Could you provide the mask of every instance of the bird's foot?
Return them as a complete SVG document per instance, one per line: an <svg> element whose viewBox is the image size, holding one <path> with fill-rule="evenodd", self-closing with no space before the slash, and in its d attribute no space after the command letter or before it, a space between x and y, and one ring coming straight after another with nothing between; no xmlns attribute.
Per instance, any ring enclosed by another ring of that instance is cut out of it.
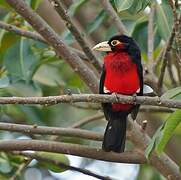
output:
<svg viewBox="0 0 181 180"><path fill-rule="evenodd" d="M119 98L117 93L115 92L113 92L112 95L114 95L116 97L116 101L119 102Z"/></svg>

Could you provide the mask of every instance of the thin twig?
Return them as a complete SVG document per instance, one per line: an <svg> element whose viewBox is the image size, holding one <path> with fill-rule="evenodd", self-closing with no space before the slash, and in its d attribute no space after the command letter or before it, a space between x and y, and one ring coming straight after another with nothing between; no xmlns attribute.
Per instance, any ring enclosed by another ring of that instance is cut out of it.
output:
<svg viewBox="0 0 181 180"><path fill-rule="evenodd" d="M111 18L118 30L120 34L126 34L128 33L126 29L126 28L122 22L120 18L110 3L109 0L101 0L101 3L105 10Z"/></svg>
<svg viewBox="0 0 181 180"><path fill-rule="evenodd" d="M0 22L0 28L10 32L12 32L18 35L29 38L35 40L42 42L47 44L47 43L42 36L35 32L27 31L29 30L24 30L13 25L5 23L1 21Z"/></svg>
<svg viewBox="0 0 181 180"><path fill-rule="evenodd" d="M47 163L56 165L62 168L63 168L73 171L79 172L96 178L103 180L110 180L113 178L102 176L90 171L90 170L85 169L76 167L74 166L68 165L64 163L57 160L54 160L44 156L42 156L36 153L24 152L18 151L14 151L16 152L12 152L12 154L24 156L32 159L37 159L35 160L40 161L47 162Z"/></svg>
<svg viewBox="0 0 181 180"><path fill-rule="evenodd" d="M49 0L50 2L54 7L57 12L65 22L65 23L67 27L74 36L77 41L86 55L87 55L88 59L90 59L90 61L97 69L100 72L102 68L102 65L98 59L94 54L91 49L84 33L79 31L72 19L69 16L65 9L65 8L60 0Z"/></svg>
<svg viewBox="0 0 181 180"><path fill-rule="evenodd" d="M169 0L169 3L171 7L173 12L174 24L175 35L176 49L179 59L178 57L179 62L180 60L179 64L180 66L181 60L180 62L181 52L181 47L180 49L181 43L181 37L180 33L181 23L181 15L180 18L178 14L177 16L177 11L175 2L173 0Z"/></svg>
<svg viewBox="0 0 181 180"><path fill-rule="evenodd" d="M178 61L179 56L178 58L177 54L175 54L175 60L174 61L177 72L179 82L178 82L180 86L181 84L181 67L180 69L181 65L181 62L179 65L179 59Z"/></svg>
<svg viewBox="0 0 181 180"><path fill-rule="evenodd" d="M78 73L87 85L93 92L97 92L98 88L98 80L95 74L79 57L68 48L60 38L58 34L56 34L50 26L36 13L29 7L27 5L23 0L7 0L6 2L13 8L21 15L25 18L27 22L29 22L36 31L40 33L45 40L53 47L58 55L63 57L76 73Z"/></svg>
<svg viewBox="0 0 181 180"><path fill-rule="evenodd" d="M24 170L30 163L33 159L31 157L29 158L27 160L27 158L23 160L26 161L19 165L19 166L17 170L9 180L16 180L18 176L22 175L21 174Z"/></svg>
<svg viewBox="0 0 181 180"><path fill-rule="evenodd" d="M79 121L74 123L71 127L72 128L79 128L84 125L94 121L96 121L104 117L104 115L99 113L98 114L92 115L85 118Z"/></svg>
<svg viewBox="0 0 181 180"><path fill-rule="evenodd" d="M136 101L133 96L120 95L120 94L116 96L115 95L111 95L91 94L73 94L71 95L49 96L45 97L0 97L0 104L31 104L50 105L54 105L60 103L66 103L83 102L102 103L106 103L110 102L113 103L117 103L119 102L123 104L140 104L158 106L174 108L181 108L181 101L177 100L169 99L165 99L157 97L140 96L136 97Z"/></svg>
<svg viewBox="0 0 181 180"><path fill-rule="evenodd" d="M173 41L175 36L175 32L174 27L171 34L171 35L167 43L165 52L162 59L163 62L162 65L160 72L160 75L158 81L158 89L160 90L160 94L162 93L162 89L164 76L167 64L168 58L168 54L170 53Z"/></svg>
<svg viewBox="0 0 181 180"><path fill-rule="evenodd" d="M162 58L165 53L166 49L167 48L163 47L160 52L155 61L154 62L153 68L153 72L156 73L157 68L161 62Z"/></svg>
<svg viewBox="0 0 181 180"><path fill-rule="evenodd" d="M153 59L154 43L154 29L153 22L155 10L155 6L153 2L150 9L148 24L148 50L147 54L148 58L148 66L151 72L152 70L153 72L154 57Z"/></svg>
<svg viewBox="0 0 181 180"><path fill-rule="evenodd" d="M172 0L170 0L168 1L172 9L174 22L175 37L175 39L179 49L178 48L178 52L180 50L179 43L180 32L178 31L180 31L179 28L180 24L179 19L177 14L177 10L175 4L176 3Z"/></svg>
<svg viewBox="0 0 181 180"><path fill-rule="evenodd" d="M169 75L172 85L172 87L177 87L177 83L174 77L175 75L173 73L172 64L172 60L170 54L169 52L168 57L169 61L168 59L168 65L167 66Z"/></svg>

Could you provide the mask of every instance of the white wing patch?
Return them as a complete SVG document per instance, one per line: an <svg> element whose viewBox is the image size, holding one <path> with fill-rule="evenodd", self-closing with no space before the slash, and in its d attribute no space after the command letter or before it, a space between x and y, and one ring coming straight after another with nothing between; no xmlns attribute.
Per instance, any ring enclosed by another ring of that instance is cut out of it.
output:
<svg viewBox="0 0 181 180"><path fill-rule="evenodd" d="M104 91L103 89L104 93L110 93L110 92L104 85Z"/></svg>
<svg viewBox="0 0 181 180"><path fill-rule="evenodd" d="M140 88L138 89L137 89L136 93L139 93L140 92Z"/></svg>

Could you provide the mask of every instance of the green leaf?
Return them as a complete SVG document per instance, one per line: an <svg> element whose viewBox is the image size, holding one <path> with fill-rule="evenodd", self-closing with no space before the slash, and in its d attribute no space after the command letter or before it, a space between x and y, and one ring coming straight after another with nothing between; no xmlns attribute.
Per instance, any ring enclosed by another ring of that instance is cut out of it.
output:
<svg viewBox="0 0 181 180"><path fill-rule="evenodd" d="M41 66L38 70L34 76L34 78L32 79L34 79L42 84L52 87L53 86L57 86L57 85L61 86L65 86L67 82L67 79L65 82L63 79L64 75L63 77L61 76L60 75L58 70L57 67L49 65L50 64L45 64ZM47 77L47 73L48 71L49 75ZM76 77L75 74L74 76Z"/></svg>
<svg viewBox="0 0 181 180"><path fill-rule="evenodd" d="M143 52L147 53L147 46L148 30L148 25L147 27L148 22L147 21L143 21L143 22L140 20L138 20L136 25L133 31L132 36L136 41L139 45L139 46ZM155 50L160 43L161 39L158 33L157 28L158 27L154 27L154 48Z"/></svg>
<svg viewBox="0 0 181 180"><path fill-rule="evenodd" d="M8 72L8 74L11 78L15 79L13 78L24 80L27 82L30 82L35 71L39 64L39 60L40 60L39 56L35 55L32 49L33 43L33 41L22 38L20 42L18 42L11 47L9 48L4 57L4 64Z"/></svg>
<svg viewBox="0 0 181 180"><path fill-rule="evenodd" d="M156 21L159 33L162 38L166 41L167 41L171 34L172 29L173 25L173 15L171 7L169 6L170 5L165 3L159 4L157 2L156 7Z"/></svg>
<svg viewBox="0 0 181 180"><path fill-rule="evenodd" d="M1 152L0 155L0 174L1 172L4 173L10 173L12 169L12 167L9 160L7 155L3 152Z"/></svg>
<svg viewBox="0 0 181 180"><path fill-rule="evenodd" d="M9 162L7 160L1 159L0 162L0 172L5 173L10 173L12 169L12 167L11 167Z"/></svg>
<svg viewBox="0 0 181 180"><path fill-rule="evenodd" d="M76 0L75 2L70 5L72 6L70 6L68 11L70 16L72 16L78 11L79 11L80 8L87 2L89 1L87 0Z"/></svg>
<svg viewBox="0 0 181 180"><path fill-rule="evenodd" d="M167 120L163 129L162 130L160 139L159 137L159 141L156 145L156 150L158 154L162 153L165 147L172 135L174 131L181 121L181 110L177 110L169 116Z"/></svg>
<svg viewBox="0 0 181 180"><path fill-rule="evenodd" d="M92 33L94 31L102 24L105 19L106 19L107 15L103 9L102 11L100 11L93 21L87 25L86 30L88 33Z"/></svg>
<svg viewBox="0 0 181 180"><path fill-rule="evenodd" d="M128 29L128 34L131 35L132 34L137 22L134 20L123 20L124 26L125 24L127 31Z"/></svg>
<svg viewBox="0 0 181 180"><path fill-rule="evenodd" d="M159 140L161 134L161 130L162 130L164 126L164 122L157 130L153 136L150 142L145 151L145 156L148 160L151 154L155 148L156 145Z"/></svg>
<svg viewBox="0 0 181 180"><path fill-rule="evenodd" d="M169 90L162 95L161 98L170 99L177 99L177 96L178 98L181 94L181 86L174 88Z"/></svg>
<svg viewBox="0 0 181 180"><path fill-rule="evenodd" d="M19 105L18 104L17 109L22 116L22 119L23 117L26 121L26 122L30 124L45 125L46 120L45 119L42 109L34 106L27 106Z"/></svg>
<svg viewBox="0 0 181 180"><path fill-rule="evenodd" d="M40 88L36 82L32 81L31 81L28 83L27 83L23 80L17 80L19 81L11 80L13 81L11 85L10 85L8 89L13 95L20 96L40 96L38 97L42 96L42 92Z"/></svg>
<svg viewBox="0 0 181 180"><path fill-rule="evenodd" d="M118 12L119 12L129 9L132 5L134 1L135 0L114 0L115 6L116 7Z"/></svg>
<svg viewBox="0 0 181 180"><path fill-rule="evenodd" d="M3 55L7 52L7 49L8 51L10 47L17 42L20 38L21 37L17 36L14 34L10 32L6 32L3 30L2 29L0 36L0 55L1 59L3 59Z"/></svg>
<svg viewBox="0 0 181 180"><path fill-rule="evenodd" d="M44 152L37 152L36 154L42 157L42 158L44 157L49 159L52 160L63 163L66 165L69 165L69 159L63 154L56 153ZM66 171L67 169L61 167L54 164L49 163L41 161L40 164L45 167L54 172L58 173Z"/></svg>
<svg viewBox="0 0 181 180"><path fill-rule="evenodd" d="M130 13L135 14L145 9L151 2L151 0L134 0L133 4L132 5L128 10Z"/></svg>

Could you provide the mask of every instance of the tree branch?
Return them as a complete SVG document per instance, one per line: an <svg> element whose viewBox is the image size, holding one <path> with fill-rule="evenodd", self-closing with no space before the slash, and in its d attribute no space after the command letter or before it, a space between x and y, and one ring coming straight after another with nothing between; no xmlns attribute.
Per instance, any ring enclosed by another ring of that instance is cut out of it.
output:
<svg viewBox="0 0 181 180"><path fill-rule="evenodd" d="M45 40L53 47L58 55L63 57L69 64L73 69L76 73L77 72L84 81L93 92L97 92L98 88L98 81L96 76L92 70L85 64L82 61L76 54L69 50L68 46L63 43L58 34L56 34L48 24L30 8L27 5L23 0L6 0L7 3L13 8L29 22L36 31L40 33Z"/></svg>
<svg viewBox="0 0 181 180"><path fill-rule="evenodd" d="M25 30L22 29L10 24L5 23L1 21L0 22L0 28L10 32L12 32L18 35L22 36L35 40L45 43L47 43L42 36L37 33Z"/></svg>
<svg viewBox="0 0 181 180"><path fill-rule="evenodd" d="M83 102L102 103L107 103L109 102L114 103L133 104L142 104L147 105L160 106L174 108L181 108L181 100L165 99L159 97L155 97L141 96L136 97L136 100L133 96L119 95L111 95L91 94L73 94L71 95L49 96L45 97L0 97L0 104L31 104L50 105L54 105L60 103L66 103Z"/></svg>
<svg viewBox="0 0 181 180"><path fill-rule="evenodd" d="M146 163L146 159L143 155L143 154L136 152L126 152L122 153L106 152L100 149L96 148L92 148L88 146L66 143L54 142L50 141L36 140L2 140L0 143L0 150L3 151L23 151L27 150L42 151L52 152L68 154L83 157L112 162L128 163L135 164L141 164Z"/></svg>
<svg viewBox="0 0 181 180"><path fill-rule="evenodd" d="M14 151L16 152L12 152L12 154L19 155L21 155L32 159L36 159L38 161L48 162L49 164L53 164L59 166L59 167L67 169L73 171L79 172L90 176L95 177L102 180L111 180L112 178L99 175L90 171L90 170L85 169L76 167L74 166L68 165L59 161L50 159L46 157L40 155L36 153L23 152L19 151Z"/></svg>
<svg viewBox="0 0 181 180"><path fill-rule="evenodd" d="M153 67L153 73L155 74L158 66L160 65L162 58L165 53L166 49L166 47L163 47L160 52L156 59L155 59Z"/></svg>
<svg viewBox="0 0 181 180"><path fill-rule="evenodd" d="M65 24L70 31L72 33L86 55L87 55L88 59L90 59L90 61L97 69L100 72L102 68L102 65L93 53L91 49L84 33L79 31L72 19L70 18L63 5L61 1L59 0L49 0L50 2L54 7L57 12L65 22Z"/></svg>
<svg viewBox="0 0 181 180"><path fill-rule="evenodd" d="M77 129L73 128L68 128L50 127L44 126L30 125L26 125L10 123L2 123L1 121L0 126L0 130L4 130L8 131L15 132L23 133L32 135L33 134L50 135L60 135L70 137L75 137L80 138L93 140L97 141L101 141L103 139L103 135L98 133L93 132L86 130Z"/></svg>
<svg viewBox="0 0 181 180"><path fill-rule="evenodd" d="M117 14L116 12L110 3L109 0L101 0L101 3L104 8L104 9L108 14L111 18L118 30L120 34L126 34L128 33L125 27L120 18Z"/></svg>

